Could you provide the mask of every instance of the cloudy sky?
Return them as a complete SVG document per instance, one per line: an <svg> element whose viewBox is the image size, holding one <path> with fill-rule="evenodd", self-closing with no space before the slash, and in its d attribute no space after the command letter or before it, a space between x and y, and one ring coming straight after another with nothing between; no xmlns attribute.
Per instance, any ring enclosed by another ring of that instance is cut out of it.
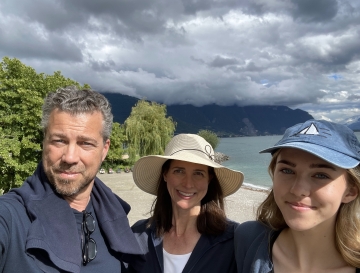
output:
<svg viewBox="0 0 360 273"><path fill-rule="evenodd" d="M0 0L0 57L15 57L40 72L51 74L59 69L64 75L81 83L89 83L94 90L116 92L168 104L192 104L198 106L215 103L221 105L286 105L294 109L299 108L307 111L315 117L338 121L360 114L360 0L243 0L18 0Z"/></svg>

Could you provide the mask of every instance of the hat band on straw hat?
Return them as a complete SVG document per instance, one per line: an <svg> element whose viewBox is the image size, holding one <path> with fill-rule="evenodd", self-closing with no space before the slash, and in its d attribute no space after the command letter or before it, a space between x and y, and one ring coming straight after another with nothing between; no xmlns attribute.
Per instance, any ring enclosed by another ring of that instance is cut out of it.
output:
<svg viewBox="0 0 360 273"><path fill-rule="evenodd" d="M205 151L203 151L199 149L181 149L170 154L169 156L171 156L179 152L184 151L197 151L202 153L206 155L213 161L215 161L215 159L214 155L211 154L211 151L212 149L210 145L206 145L205 147ZM210 148L210 152L206 150L208 149L206 148Z"/></svg>

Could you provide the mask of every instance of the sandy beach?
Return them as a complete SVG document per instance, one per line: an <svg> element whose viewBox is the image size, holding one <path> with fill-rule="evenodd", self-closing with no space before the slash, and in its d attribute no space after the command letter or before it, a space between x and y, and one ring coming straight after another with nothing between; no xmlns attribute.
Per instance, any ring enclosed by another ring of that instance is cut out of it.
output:
<svg viewBox="0 0 360 273"><path fill-rule="evenodd" d="M133 183L132 173L115 173L113 174L98 174L98 177L118 195L124 200L130 204L132 208L128 216L131 225L137 221L149 217L149 212L154 198L155 197L142 191ZM255 209L259 203L263 201L266 196L265 192L242 187L235 193L225 199L227 217L241 223L246 221L255 219Z"/></svg>

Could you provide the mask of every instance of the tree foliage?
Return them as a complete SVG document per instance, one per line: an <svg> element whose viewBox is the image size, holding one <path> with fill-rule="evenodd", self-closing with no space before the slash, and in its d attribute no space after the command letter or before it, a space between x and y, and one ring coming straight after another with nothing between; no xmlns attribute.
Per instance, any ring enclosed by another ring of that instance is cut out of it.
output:
<svg viewBox="0 0 360 273"><path fill-rule="evenodd" d="M0 64L0 188L7 192L10 188L20 186L26 177L32 174L41 158L41 152L42 132L40 127L41 113L41 109L44 98L48 93L62 87L73 85L80 86L77 82L66 78L58 71L51 75L47 75L43 73L38 73L32 68L23 64L16 58L11 59L5 56Z"/></svg>
<svg viewBox="0 0 360 273"><path fill-rule="evenodd" d="M110 138L110 148L107 155L106 160L112 163L117 163L122 160L122 156L124 153L124 148L123 146L126 141L125 129L124 126L116 122L114 122L112 128L112 132Z"/></svg>
<svg viewBox="0 0 360 273"><path fill-rule="evenodd" d="M166 109L166 105L159 104L154 102L148 102L144 100L140 100L132 109L130 116L125 121L125 130L128 141L128 149L130 161L134 161L137 155L142 156L153 154L164 154L165 146L173 136L175 130L176 124L171 117L166 117L167 112Z"/></svg>
<svg viewBox="0 0 360 273"><path fill-rule="evenodd" d="M202 137L209 143L210 143L214 150L215 150L218 145L219 141L219 139L217 135L213 132L209 130L200 130L198 133L198 135Z"/></svg>

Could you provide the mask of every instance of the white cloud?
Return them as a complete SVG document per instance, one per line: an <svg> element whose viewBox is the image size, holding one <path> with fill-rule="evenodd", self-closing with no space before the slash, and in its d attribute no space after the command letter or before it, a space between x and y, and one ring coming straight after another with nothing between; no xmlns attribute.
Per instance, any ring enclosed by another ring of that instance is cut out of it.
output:
<svg viewBox="0 0 360 273"><path fill-rule="evenodd" d="M59 69L66 76L83 83L88 83L98 91L111 91L171 104L175 103L201 105L216 103L220 105L250 105L259 104L284 105L305 110L315 117L338 121L359 113L360 93L360 48L358 44L360 37L359 26L360 22L359 3L355 0L343 1L319 0L310 7L301 2L292 0L220 1L211 0L201 1L172 1L171 5L161 0L141 1L110 0L103 2L92 0L63 0L55 1L35 0L31 3L24 0L5 0L0 3L0 56L16 57L39 72L51 73Z"/></svg>

